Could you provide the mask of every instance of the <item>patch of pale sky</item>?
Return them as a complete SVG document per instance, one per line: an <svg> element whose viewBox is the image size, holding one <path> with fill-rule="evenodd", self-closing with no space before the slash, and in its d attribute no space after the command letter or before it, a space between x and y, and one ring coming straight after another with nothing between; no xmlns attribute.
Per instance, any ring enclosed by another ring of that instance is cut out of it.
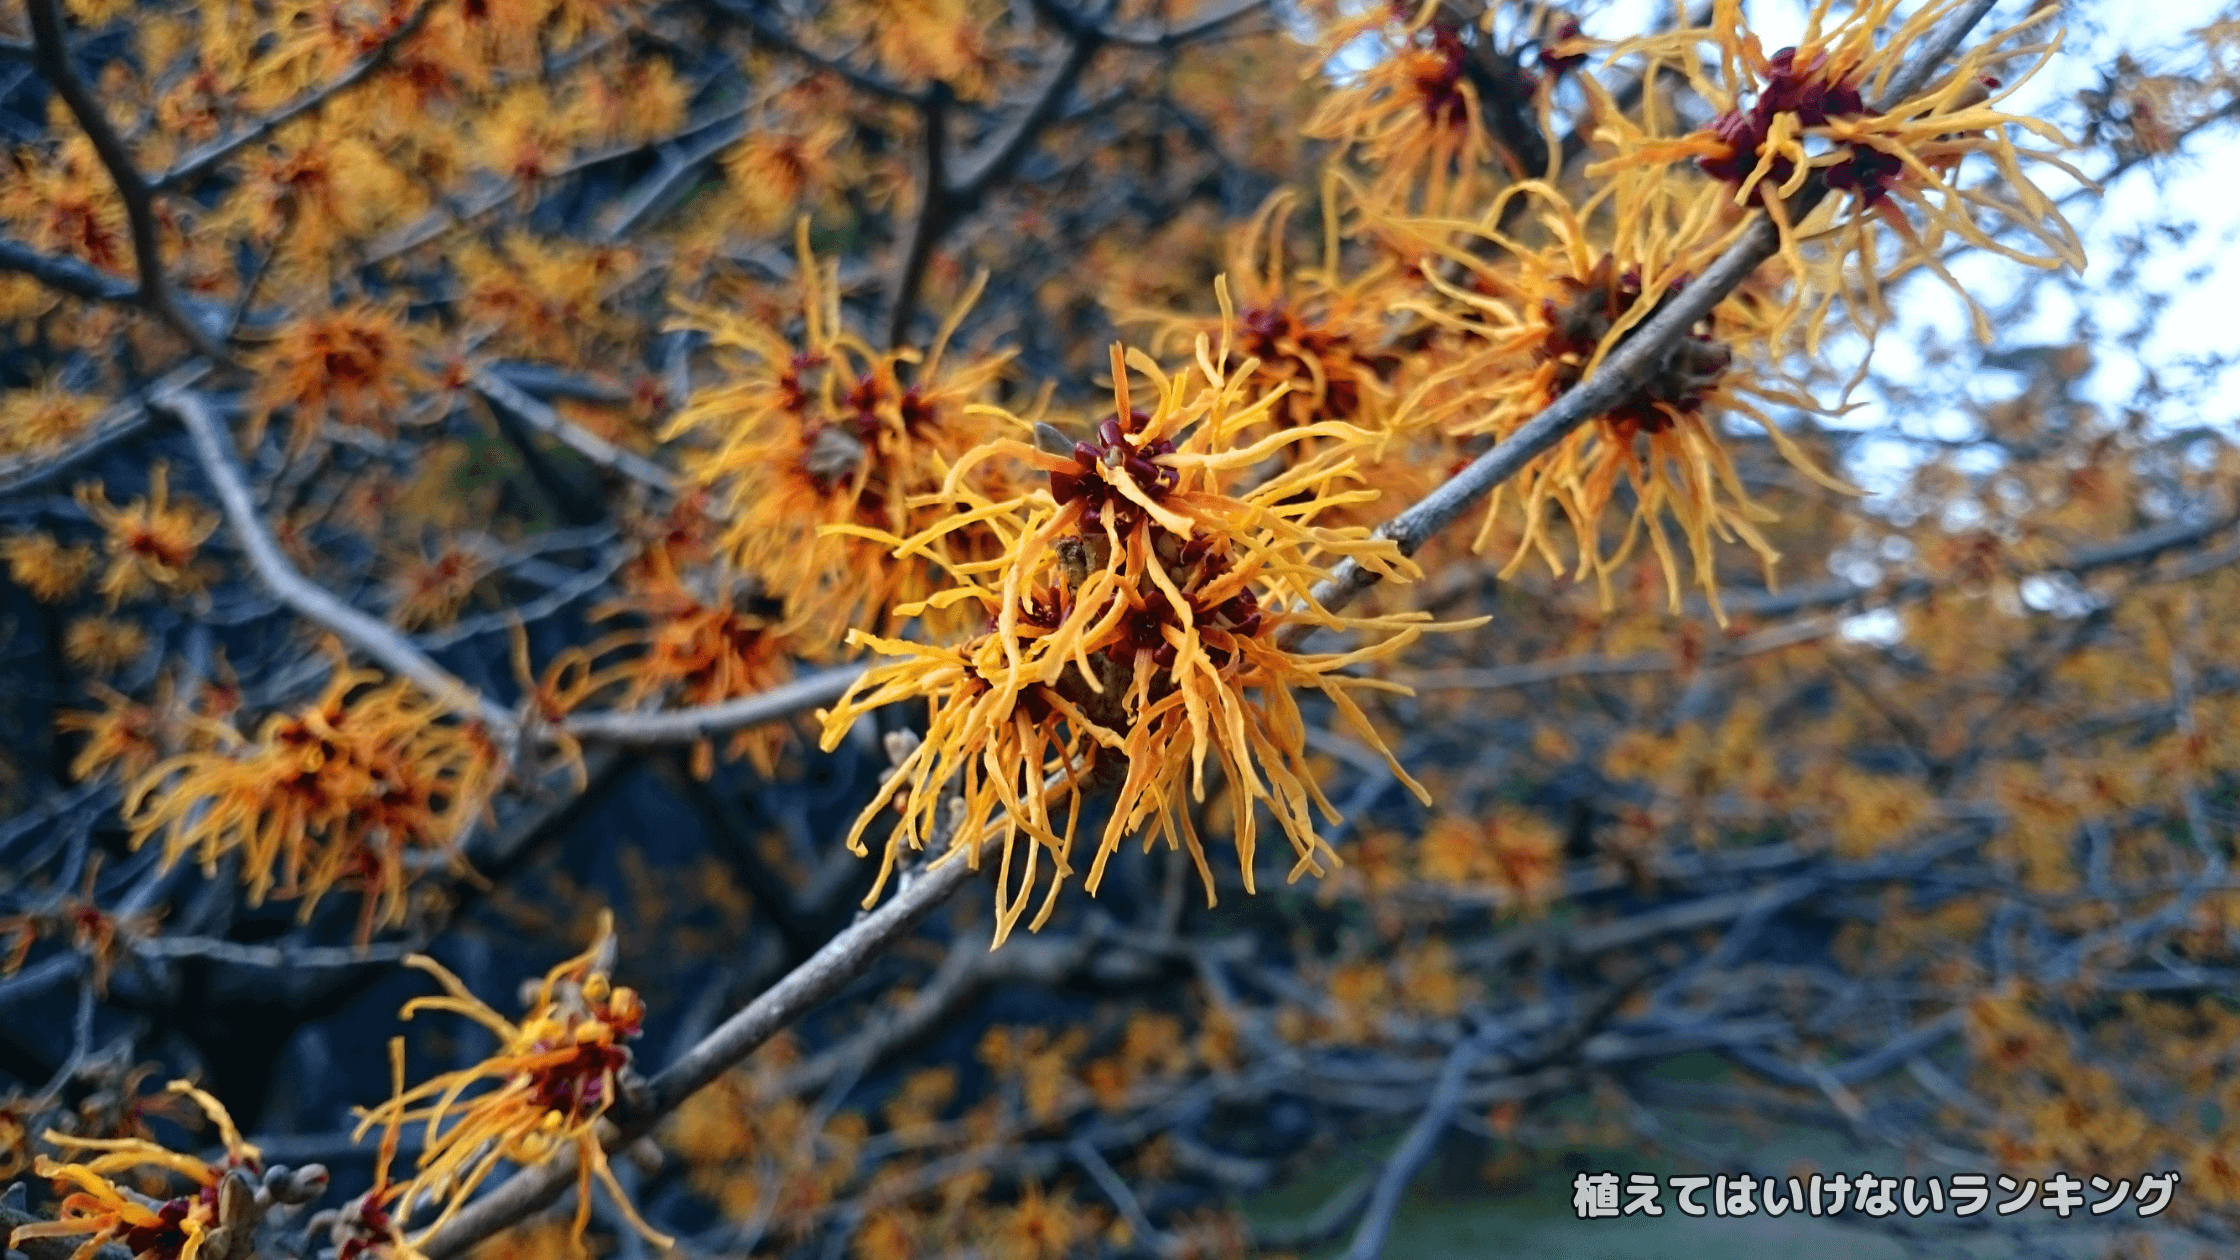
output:
<svg viewBox="0 0 2240 1260"><path fill-rule="evenodd" d="M2112 183L2101 198L2086 195L2068 203L2068 211L2099 271L2089 267L2081 297L2059 284L2040 284L2028 308L1993 332L1996 348L2070 342L2083 314L2097 340L2095 369L2080 385L2080 395L2107 409L2124 407L2150 372L2182 374L2188 361L2236 350L2225 300L2240 274L2240 191L2233 136L2228 130L2196 137L2185 155L2135 167ZM2011 111L2073 122L2077 92L2097 85L2101 69L2126 49L2150 63L2186 55L2192 32L2216 18L2230 0L2088 0L2067 6L2076 15L2061 50L2004 103ZM1919 382L1941 374L1924 350L1959 347L1974 339L1964 304L1933 276L1919 275L1902 289L1898 320L1875 348L1877 370L1894 379ZM1959 442L1977 431L1976 423L1960 400L1981 404L2011 392L2021 381L2007 372L1983 372L1951 380L1937 391L1957 405L1895 413L1876 397L1833 423L1839 427ZM2200 233L2187 247L2166 249L2138 269L2138 285L2121 290L2092 283L2111 269L2120 238L2174 217L2198 222ZM1612 0L1602 5L1580 5L1588 33L1614 39L1672 20L1674 0ZM1972 291L1993 300L2016 292L2029 270L2009 260L1972 252L1953 261L1952 272ZM1746 0L1746 12L1769 50L1802 37L1811 9L1809 0ZM1906 442L1862 443L1854 476L1879 486L1893 485L1920 455L1894 459ZM2136 322L2144 293L2166 295L2169 309L2144 358L2113 344L2116 336ZM2057 197L2076 186L2056 168L2036 164L2032 179ZM2039 0L2008 0L1979 31L2019 17ZM2156 418L2171 427L2230 422L2230 416ZM1366 44L1337 64L1367 63L1378 51Z"/></svg>
<svg viewBox="0 0 2240 1260"><path fill-rule="evenodd" d="M2169 380L2188 374L2191 362L2240 349L2221 297L2240 276L2240 254L2228 247L2240 237L2240 185L2231 162L2235 137L2223 130L2195 138L2184 156L2141 165L2118 177L2099 198L2086 194L2066 206L2090 259L2081 289L2039 282L2029 304L1992 331L1995 349L2071 342L2083 321L2096 366L2077 386L2078 396L2112 412L2130 405L2150 370ZM1921 275L1910 280L1876 349L1877 371L1893 380L1949 382L1931 394L1955 400L1947 406L1913 406L1898 414L1878 398L1834 423L1846 429L1882 431L1895 439L1859 443L1848 472L1871 490L1892 489L1927 452L1902 438L1910 434L1942 442L1963 441L1978 431L1969 407L2011 396L2024 382L2014 373L1974 368L1956 377L1926 351L1959 348L1974 340L1963 303L1932 276ZM2127 48L2150 65L2186 48L2192 32L2219 15L2219 0L2164 0L2152 6L2116 2L2072 7L2113 30L2076 23L2059 54L2005 103L2011 111L2073 122L2077 92L2097 86L2101 69ZM2200 228L2186 248L2164 247L2143 261L2134 284L2120 288L2104 283L2124 238L2153 223L2190 220ZM1976 251L1952 262L1960 283L1995 309L2034 277L2013 261ZM1771 48L1801 33L1806 6L1789 0L1762 0L1751 7L1753 19ZM2169 301L2154 338L2136 351L2118 345L2115 338L2137 323L2150 293ZM2233 415L2151 416L2149 429L2232 423ZM2052 196L2075 187L2058 169L2040 165L2032 176ZM2210 387L2201 396L2215 399L2228 391Z"/></svg>
<svg viewBox="0 0 2240 1260"><path fill-rule="evenodd" d="M2199 359L2240 350L2225 297L2240 279L2240 181L2231 133L2197 136L2185 155L2142 165L2117 178L2101 197L2083 196L2069 203L2069 214L2099 272L2088 266L2083 291L2042 283L2020 316L1993 329L1993 346L2005 349L2072 341L2083 314L2097 343L2095 369L2079 385L2079 395L2111 411L2129 404L2151 370L2167 377ZM2061 50L2005 103L2011 111L2070 121L2078 92L2098 85L2100 70L2126 49L2151 65L2164 53L2184 53L2194 31L2220 15L2222 0L2159 0L2153 5L2107 0L2070 7L2086 20L2073 25ZM1923 455L1907 436L1962 442L1979 430L1968 407L2010 396L2023 382L2016 373L1975 369L1938 392L1955 404L1894 413L1884 400L1868 394L1865 405L1831 422L1835 427L1889 435L1857 444L1850 472L1871 489L1890 489ZM1910 279L1897 302L1897 320L1875 347L1876 371L1892 379L1916 382L1944 374L1927 351L1959 347L1975 339L1964 304L1932 275ZM2198 222L2200 232L2186 247L2161 249L2138 269L2136 285L2120 289L2094 283L2110 270L2121 240L2146 225L2175 219ZM1954 260L1950 269L1966 288L1990 300L2015 293L2030 274L2013 261L1972 252ZM1746 12L1769 50L1801 39L1812 7L1803 0L1750 0ZM1594 11L1586 29L1607 37L1642 30L1673 9L1667 0L1617 0ZM2114 338L2138 321L2144 294L2165 295L2170 305L2143 356L2115 345ZM2039 165L2032 179L2054 197L2076 187L2059 169ZM2154 428L2231 423L2234 416L2153 417ZM2025 12L2036 0L2002 5L1983 29Z"/></svg>
<svg viewBox="0 0 2240 1260"><path fill-rule="evenodd" d="M2004 350L2085 340L2094 352L2094 369L2075 386L2077 396L2111 413L2129 408L2152 372L2168 384L2194 378L2206 407L2232 395L2234 368L2201 369L2200 362L2240 351L2240 331L2224 302L2240 275L2240 178L2231 128L2195 136L2182 156L2142 164L2116 178L2101 196L2078 196L2064 206L2086 249L2088 266L2081 285L2037 282L2027 301L1992 329L1990 349ZM1918 274L1895 295L1893 323L1873 350L1877 377L1907 384L1914 398L1902 408L1871 388L1855 398L1864 405L1822 423L1859 433L1844 470L1870 494L1869 511L1892 504L1889 496L1926 457L1979 434L1975 409L2012 397L2028 384L2020 373L1978 366L1965 350L1977 338L1963 301L1933 275ZM2192 32L2221 16L2230 0L2103 1L2069 6L2079 16L2059 52L2006 99L2004 108L2074 126L2079 92L2099 85L2101 70L2127 50L2147 64L2190 61ZM1979 250L1953 260L1950 270L1962 286L1997 311L2034 280L2028 268ZM1748 17L1770 51L1803 36L1811 5L1801 0L1748 0ZM2109 283L2124 238L2165 222L2193 222L2197 233L2182 245L2165 241L2142 260L2130 285ZM1641 30L1672 8L1665 0L1618 0L1598 10L1586 29L1606 37ZM1903 634L1895 617L1869 613L1843 625L1844 637L1887 644ZM2074 616L2088 603L2071 591L2032 588L2023 598L2030 607ZM2149 416L2148 431L2235 425L2235 414L2197 414ZM2001 459L1989 446L1950 452L1959 471L1980 476L1995 473ZM2133 349L2117 340L2139 322L2150 299L2167 302L2152 338ZM2056 168L2038 165L2033 181L2056 198L2078 186ZM1995 10L1992 21L2023 14L2036 0ZM1840 347L1830 357L1847 366Z"/></svg>

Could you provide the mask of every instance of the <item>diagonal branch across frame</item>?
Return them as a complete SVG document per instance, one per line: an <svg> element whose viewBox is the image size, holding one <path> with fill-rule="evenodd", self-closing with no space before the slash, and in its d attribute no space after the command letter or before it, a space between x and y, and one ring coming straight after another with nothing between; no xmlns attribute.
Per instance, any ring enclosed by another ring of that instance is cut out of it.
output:
<svg viewBox="0 0 2240 1260"><path fill-rule="evenodd" d="M661 1118L861 974L978 873L964 848L952 848L894 896L841 933L687 1050L639 1090L608 1145L618 1147L648 1133ZM1513 435L1382 528L1409 553L1576 427L1622 400L1694 325L1779 247L1776 229L1761 212L1725 252L1583 382ZM552 1202L577 1181L571 1158L524 1169L458 1213L439 1231L419 1241L418 1248L430 1260L453 1260L473 1246ZM1893 79L1889 97L1899 102L1919 91L1996 1L1976 0L1928 40L1921 56ZM1319 599L1334 610L1376 581L1348 562L1316 590ZM1814 204L1827 190L1815 182L1802 194Z"/></svg>

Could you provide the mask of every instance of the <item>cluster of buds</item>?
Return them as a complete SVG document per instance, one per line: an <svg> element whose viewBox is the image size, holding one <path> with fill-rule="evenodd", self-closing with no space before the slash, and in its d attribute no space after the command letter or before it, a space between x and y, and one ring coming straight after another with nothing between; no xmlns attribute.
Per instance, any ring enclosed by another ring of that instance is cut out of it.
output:
<svg viewBox="0 0 2240 1260"><path fill-rule="evenodd" d="M1468 71L1469 51L1455 28L1434 22L1426 28L1433 55L1415 70L1415 87L1427 119L1435 125L1449 127L1469 126L1470 105L1460 86Z"/></svg>
<svg viewBox="0 0 2240 1260"><path fill-rule="evenodd" d="M831 365L831 355L805 350L794 357L779 380L787 411L799 419L806 443L799 457L804 473L834 491L864 475L867 481L859 493L858 511L878 512L890 495L891 466L867 467L877 454L878 438L895 423L905 436L919 442L936 440L940 413L917 384L903 385L889 373L865 370L842 392L836 391L836 409L812 409L812 403L822 392L804 382L804 375Z"/></svg>
<svg viewBox="0 0 2240 1260"><path fill-rule="evenodd" d="M1180 484L1178 470L1152 462L1175 451L1174 442L1165 438L1137 441L1134 436L1150 419L1140 410L1132 410L1123 418L1108 418L1099 423L1093 440L1068 443L1062 432L1046 424L1036 427L1037 445L1046 452L1072 456L1079 471L1055 469L1048 472L1052 496L1060 506L1081 502L1080 523L1086 531L1101 533L1108 511L1116 531L1126 533L1143 519L1143 500L1155 504ZM1099 469L1125 472L1125 479L1100 475Z"/></svg>
<svg viewBox="0 0 2240 1260"><path fill-rule="evenodd" d="M1358 423L1363 418L1365 384L1388 377L1398 363L1397 356L1358 345L1342 331L1316 323L1293 310L1274 305L1249 308L1241 313L1238 349L1242 356L1259 359L1265 368L1286 375L1292 387L1282 408L1289 422L1299 424L1325 418Z"/></svg>
<svg viewBox="0 0 2240 1260"><path fill-rule="evenodd" d="M169 1089L193 1099L220 1128L227 1155L217 1165L173 1151L145 1138L94 1139L48 1130L41 1140L84 1157L68 1162L39 1156L35 1172L71 1189L61 1200L57 1219L17 1225L6 1240L11 1248L39 1238L86 1236L74 1255L89 1258L113 1241L138 1260L252 1260L259 1252L258 1233L274 1209L305 1206L323 1195L330 1179L323 1165L263 1166L258 1149L243 1140L222 1106L213 1097L181 1080ZM139 1169L186 1177L195 1187L183 1194L163 1198L119 1182L116 1176Z"/></svg>
<svg viewBox="0 0 2240 1260"><path fill-rule="evenodd" d="M1720 150L1698 156L1697 166L1712 177L1763 198L1768 187L1785 190L1794 183L1802 150L1795 142L1800 134L1869 115L1857 70L1841 74L1827 51L1802 52L1793 46L1774 52L1764 68L1764 79L1749 106L1725 110L1712 122L1711 135ZM1842 147L1842 157L1816 163L1829 189L1852 193L1869 209L1881 203L1908 167L1901 154L1858 141ZM1945 108L1955 113L1982 105L2002 83L1996 76L1976 75Z"/></svg>

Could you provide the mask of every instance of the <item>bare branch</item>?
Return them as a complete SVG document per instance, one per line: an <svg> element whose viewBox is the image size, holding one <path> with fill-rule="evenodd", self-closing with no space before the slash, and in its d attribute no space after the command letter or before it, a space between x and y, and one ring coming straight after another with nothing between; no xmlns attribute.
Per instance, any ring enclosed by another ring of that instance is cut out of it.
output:
<svg viewBox="0 0 2240 1260"><path fill-rule="evenodd" d="M1085 1138L1077 1138L1068 1144L1068 1153L1077 1164L1084 1169L1111 1202L1136 1239L1162 1256L1176 1251L1178 1241L1154 1225L1149 1219L1136 1195L1092 1143Z"/></svg>
<svg viewBox="0 0 2240 1260"><path fill-rule="evenodd" d="M587 713L570 715L559 728L574 738L640 746L693 742L744 727L784 719L837 700L867 667L857 664L824 670L750 696L695 708L635 713Z"/></svg>
<svg viewBox="0 0 2240 1260"><path fill-rule="evenodd" d="M151 958L175 958L194 957L270 970L350 967L398 961L420 948L410 944L371 945L364 948L296 945L248 945L213 938L167 935L134 940L131 946L134 953Z"/></svg>
<svg viewBox="0 0 2240 1260"><path fill-rule="evenodd" d="M482 368L541 399L561 398L612 405L628 402L632 396L630 390L618 384L539 362L520 360L492 360L484 364Z"/></svg>
<svg viewBox="0 0 2240 1260"><path fill-rule="evenodd" d="M940 240L963 218L973 212L996 186L1012 176L1040 133L1062 114L1065 102L1104 40L1092 30L1069 28L1067 53L1047 73L1028 106L972 153L954 163L958 177L950 179L946 134L953 97L947 84L937 82L921 102L923 159L920 203L894 284L888 314L888 345L901 345L916 313L924 273Z"/></svg>
<svg viewBox="0 0 2240 1260"><path fill-rule="evenodd" d="M1537 661L1502 667L1419 671L1398 680L1418 690L1506 690L1567 678L1666 672L1676 667L1679 661L1672 653L1651 651L1613 657L1597 653Z"/></svg>
<svg viewBox="0 0 2240 1260"><path fill-rule="evenodd" d="M1427 1106L1387 1162L1368 1201L1368 1208L1342 1260L1377 1260L1383 1253L1385 1239L1407 1186L1430 1154L1459 1104L1471 1068L1511 1034L1505 1025L1489 1021L1471 1036L1458 1043L1446 1059Z"/></svg>
<svg viewBox="0 0 2240 1260"><path fill-rule="evenodd" d="M947 84L937 82L920 104L923 144L921 200L889 303L888 345L900 345L916 312L923 275L939 242L956 223L975 210L994 188L1012 175L1043 130L1058 117L1069 95L1104 41L1091 28L1069 28L1067 53L1047 73L1028 106L972 154L956 162L957 178L948 176L947 121L953 98Z"/></svg>
<svg viewBox="0 0 2240 1260"><path fill-rule="evenodd" d="M1957 1007L1921 1023L1865 1054L1835 1065L1812 1064L1809 1069L1761 1048L1742 1045L1726 1048L1725 1052L1751 1070L1785 1084L1820 1090L1830 1081L1845 1086L1856 1085L1898 1069L1947 1038L1960 1034L1966 1023L1966 1010Z"/></svg>
<svg viewBox="0 0 2240 1260"><path fill-rule="evenodd" d="M2033 575L2067 574L2075 576L2132 563L2147 563L2173 551L2203 542L2240 524L2240 513L2227 512L2153 527L2095 545L2077 548L2064 560L2046 567ZM1937 585L1924 579L1869 585L1834 579L1775 592L1745 591L1721 593L1721 603L1731 615L1769 617L1812 608L1833 608L1879 596L1878 604L1891 604L1923 598L1935 592ZM2177 563L2172 568L2182 581L2229 562L2206 555ZM2195 569L2196 559L2206 566Z"/></svg>
<svg viewBox="0 0 2240 1260"><path fill-rule="evenodd" d="M27 492L65 475L78 466L146 430L154 419L140 398L130 398L108 407L66 446L0 462L0 498ZM157 381L150 392L189 388L201 382L212 371L209 362L197 360L176 368Z"/></svg>
<svg viewBox="0 0 2240 1260"><path fill-rule="evenodd" d="M821 71L835 75L851 86L890 102L922 104L922 96L807 47L769 18L753 0L705 0L709 9L721 16L748 26L764 41Z"/></svg>
<svg viewBox="0 0 2240 1260"><path fill-rule="evenodd" d="M689 181L700 168L726 148L746 135L749 128L743 107L731 117L712 124L688 145L677 139L663 144L657 151L660 167L649 174L621 202L600 231L605 240L619 240L674 205L692 186Z"/></svg>
<svg viewBox="0 0 2240 1260"><path fill-rule="evenodd" d="M1072 35L1092 37L1102 42L1134 49L1158 51L1171 51L1183 45L1212 36L1248 17L1271 10L1270 0L1241 0L1228 8L1180 26L1114 26L1075 11L1062 0L1034 0L1035 9L1049 22Z"/></svg>
<svg viewBox="0 0 2240 1260"><path fill-rule="evenodd" d="M919 204L889 302L886 341L890 349L899 346L906 336L918 305L923 278L935 245L961 211L952 203L948 181L946 152L948 114L954 100L947 84L937 82L919 107L922 153L919 176Z"/></svg>
<svg viewBox="0 0 2240 1260"><path fill-rule="evenodd" d="M53 955L0 980L0 1005L36 996L59 984L76 977L89 961L86 955L74 950Z"/></svg>
<svg viewBox="0 0 2240 1260"><path fill-rule="evenodd" d="M477 716L510 746L518 736L520 726L512 714L433 661L396 629L355 608L302 575L285 556L259 516L252 495L228 447L230 440L206 400L187 389L170 389L151 398L150 406L175 416L188 431L202 469L216 491L231 526L261 581L285 604L398 675L409 678L435 696L456 703Z"/></svg>
<svg viewBox="0 0 2240 1260"><path fill-rule="evenodd" d="M1396 679L1420 691L1446 689L1491 691L1511 689L1568 678L1659 673L1680 669L1689 662L1677 653L1649 651L1618 657L1592 653L1491 668L1419 671ZM1774 651L1824 638L1841 628L1838 620L1818 615L1762 630L1731 642L1714 644L1695 664L1704 667Z"/></svg>
<svg viewBox="0 0 2240 1260"><path fill-rule="evenodd" d="M1303 1220L1254 1228L1253 1243L1260 1251L1307 1251L1333 1240L1366 1208L1378 1180L1374 1175L1364 1174L1340 1189Z"/></svg>
<svg viewBox="0 0 2240 1260"><path fill-rule="evenodd" d="M1084 963L1098 942L1091 933L1060 939L1029 938L992 951L990 937L985 933L958 939L942 964L906 1006L879 1017L848 1038L798 1065L783 1078L778 1090L789 1095L808 1094L850 1073L866 1070L888 1054L921 1038L975 994L993 985L1020 983L1051 984L1059 981Z"/></svg>
<svg viewBox="0 0 2240 1260"><path fill-rule="evenodd" d="M1761 212L1724 253L1606 356L1598 370L1418 502L1379 527L1377 534L1394 540L1403 554L1413 554L1423 543L1580 426L1615 407L1655 371L1682 338L1757 267L1777 252L1779 240L1775 226ZM1313 590L1317 601L1334 612L1380 580L1376 574L1348 558ZM1295 626L1289 635L1295 642L1313 627Z"/></svg>
<svg viewBox="0 0 2240 1260"><path fill-rule="evenodd" d="M1094 31L1072 32L1066 55L1048 73L1030 105L972 155L958 163L960 177L948 189L961 214L975 208L996 183L1009 177L1045 126L1054 119L1104 41Z"/></svg>
<svg viewBox="0 0 2240 1260"><path fill-rule="evenodd" d="M75 259L39 253L13 240L0 239L0 270L27 275L50 288L87 301L106 303L126 303L133 300L136 290L132 284Z"/></svg>

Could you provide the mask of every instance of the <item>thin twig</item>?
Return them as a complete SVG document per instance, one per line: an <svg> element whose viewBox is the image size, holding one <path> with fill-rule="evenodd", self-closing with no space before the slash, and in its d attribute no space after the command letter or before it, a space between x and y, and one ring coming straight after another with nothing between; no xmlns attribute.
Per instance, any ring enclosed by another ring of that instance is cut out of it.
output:
<svg viewBox="0 0 2240 1260"><path fill-rule="evenodd" d="M213 938L166 935L133 940L131 947L135 954L153 958L205 958L215 961L270 970L349 967L391 963L418 951L418 946L406 944L371 945L364 947L247 945Z"/></svg>
<svg viewBox="0 0 2240 1260"><path fill-rule="evenodd" d="M0 498L26 493L61 477L113 447L147 430L153 419L142 397L134 396L110 405L66 445L0 463ZM208 376L212 369L207 361L195 360L172 370L153 384L151 393L192 387Z"/></svg>
<svg viewBox="0 0 2240 1260"><path fill-rule="evenodd" d="M86 134L123 202L133 246L139 284L132 300L173 326L199 353L217 362L231 362L227 349L177 305L163 270L153 191L93 91L77 73L64 34L64 22L59 0L26 0L39 72L54 88Z"/></svg>
<svg viewBox="0 0 2240 1260"><path fill-rule="evenodd" d="M947 169L947 119L954 99L946 83L937 82L919 107L921 160L918 174L919 202L888 305L886 341L890 349L901 345L917 307L924 274L936 244L958 214L951 201Z"/></svg>
<svg viewBox="0 0 2240 1260"><path fill-rule="evenodd" d="M559 730L578 739L605 741L628 746L648 746L694 742L744 727L787 718L836 701L867 667L856 663L824 670L754 694L711 705L665 711L584 713L571 715L559 724Z"/></svg>
<svg viewBox="0 0 2240 1260"><path fill-rule="evenodd" d="M1170 52L1179 47L1214 35L1246 18L1273 9L1270 0L1241 0L1228 8L1181 25L1130 27L1091 22L1066 8L1060 0L1037 0L1036 8L1056 22L1081 24L1104 42L1134 49Z"/></svg>
<svg viewBox="0 0 2240 1260"><path fill-rule="evenodd" d="M13 240L0 239L0 271L24 274L52 289L89 302L106 303L126 303L133 300L137 291L132 283L73 258L42 253Z"/></svg>
<svg viewBox="0 0 2240 1260"><path fill-rule="evenodd" d="M1431 1152L1460 1103L1470 1070L1510 1035L1507 1025L1490 1021L1457 1045L1446 1059L1427 1105L1383 1168L1369 1199L1368 1208L1342 1260L1375 1260L1382 1255L1386 1237L1405 1190Z"/></svg>
<svg viewBox="0 0 2240 1260"><path fill-rule="evenodd" d="M864 972L881 955L912 932L924 918L978 875L964 851L953 849L914 882L846 930L707 1035L646 1084L645 1102L626 1117L614 1146L625 1144L648 1132L656 1121ZM574 1159L564 1157L523 1171L456 1214L444 1228L420 1242L418 1249L430 1260L452 1260L477 1243L553 1201L575 1182Z"/></svg>
<svg viewBox="0 0 2240 1260"><path fill-rule="evenodd" d="M657 150L660 165L625 196L599 231L607 241L619 241L678 202L691 186L687 181L707 162L748 133L749 125L743 109L734 117L707 129L687 146L675 140Z"/></svg>
<svg viewBox="0 0 2240 1260"><path fill-rule="evenodd" d="M147 183L151 191L168 191L204 177L231 156L360 83L384 67L401 44L419 31L440 0L423 0L401 24L383 36L374 49L329 82L311 90L237 132L205 143Z"/></svg>
<svg viewBox="0 0 2240 1260"><path fill-rule="evenodd" d="M1255 1227L1252 1237L1255 1248L1262 1251L1307 1251L1332 1240L1366 1208L1377 1182L1375 1175L1365 1173L1348 1183L1305 1219L1294 1222Z"/></svg>
<svg viewBox="0 0 2240 1260"><path fill-rule="evenodd" d="M905 339L917 306L924 273L941 238L968 214L972 213L998 184L1011 177L1041 132L1058 117L1070 93L1104 42L1092 27L1068 30L1068 51L1047 73L1028 106L972 153L952 163L946 153L947 116L953 98L947 84L937 82L920 103L924 154L920 205L895 283L887 328L889 345L899 345ZM953 165L957 173L953 181L948 173Z"/></svg>
<svg viewBox="0 0 2240 1260"><path fill-rule="evenodd" d="M887 101L919 105L924 97L810 48L768 18L752 0L707 0L708 7L715 13L748 26L764 41L822 71L835 75L851 86Z"/></svg>
<svg viewBox="0 0 2240 1260"><path fill-rule="evenodd" d="M1084 1169L1111 1202L1138 1242L1163 1256L1174 1250L1176 1239L1153 1225L1134 1193L1093 1144L1084 1138L1077 1138L1068 1144L1068 1153L1077 1164Z"/></svg>
<svg viewBox="0 0 2240 1260"><path fill-rule="evenodd" d="M977 151L956 164L959 178L950 187L950 195L964 213L976 207L997 183L1009 177L1043 129L1057 114L1104 41L1095 31L1072 32L1066 55L1048 73L1029 106Z"/></svg>
<svg viewBox="0 0 2240 1260"><path fill-rule="evenodd" d="M2102 543L2074 549L2067 558L2024 576L2083 575L2103 569L2136 563L2149 563L2169 553L2205 541L2240 524L2240 513L2226 512L2155 526ZM1723 592L1721 605L1733 616L1770 617L1808 609L1838 607L1877 596L1881 605L1916 600L1935 594L1939 585L1926 579L1912 578L1895 582L1862 584L1839 579L1814 583L1779 592L1745 591ZM2181 561L2175 570L2185 577L2199 576ZM2217 567L2218 560L2199 571Z"/></svg>
<svg viewBox="0 0 2240 1260"><path fill-rule="evenodd" d="M1677 653L1649 651L1617 657L1594 653L1481 669L1424 670L1396 678L1419 691L1445 689L1478 690L1504 690L1569 678L1667 672L1681 668L1687 662ZM1839 631L1840 623L1825 617L1812 617L1762 630L1729 643L1715 645L1695 663L1705 666L1766 653L1827 637Z"/></svg>
<svg viewBox="0 0 2240 1260"><path fill-rule="evenodd" d="M53 955L0 980L0 1005L33 997L43 993L54 986L77 976L89 961L85 954L72 950Z"/></svg>
<svg viewBox="0 0 2240 1260"><path fill-rule="evenodd" d="M873 1019L852 1035L788 1071L775 1090L779 1096L797 1096L822 1088L850 1071L866 1070L889 1054L924 1037L952 1012L985 987L1015 984L1054 984L1077 971L1099 942L1092 933L1057 939L1031 938L992 952L987 932L958 939L941 965L905 1007Z"/></svg>

